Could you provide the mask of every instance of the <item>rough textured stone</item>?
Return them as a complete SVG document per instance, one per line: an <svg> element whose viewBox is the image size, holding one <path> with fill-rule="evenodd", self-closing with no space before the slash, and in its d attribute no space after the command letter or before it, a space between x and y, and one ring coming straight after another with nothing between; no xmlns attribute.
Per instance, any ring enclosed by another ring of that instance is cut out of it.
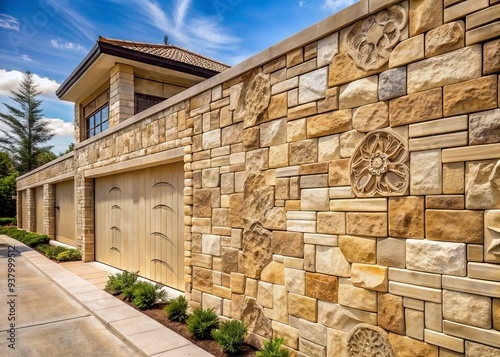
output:
<svg viewBox="0 0 500 357"><path fill-rule="evenodd" d="M271 97L268 110L268 119L271 119L270 120L284 117L287 115L288 103L287 92L284 92Z"/></svg>
<svg viewBox="0 0 500 357"><path fill-rule="evenodd" d="M286 119L278 119L280 120L275 120L267 123L261 124L260 137L260 146L262 147L276 145L286 143L286 125L287 127Z"/></svg>
<svg viewBox="0 0 500 357"><path fill-rule="evenodd" d="M317 233L336 234L345 234L346 229L345 222L345 212L318 212L317 217Z"/></svg>
<svg viewBox="0 0 500 357"><path fill-rule="evenodd" d="M351 128L351 121L352 115L351 110L339 110L307 118L307 137L311 138L314 137L320 137L332 134L343 132Z"/></svg>
<svg viewBox="0 0 500 357"><path fill-rule="evenodd" d="M322 346L302 338L300 338L299 341L299 349L303 355L308 356L313 356L324 357L326 354L326 344L325 342L325 346ZM326 336L326 332L325 330L325 334Z"/></svg>
<svg viewBox="0 0 500 357"><path fill-rule="evenodd" d="M327 67L319 69L300 76L299 79L299 104L301 104L317 100L321 98L325 97L326 93L327 85Z"/></svg>
<svg viewBox="0 0 500 357"><path fill-rule="evenodd" d="M348 334L344 332L339 331L332 329L328 329L327 334L328 341L327 342L327 357L348 357L347 346L347 338Z"/></svg>
<svg viewBox="0 0 500 357"><path fill-rule="evenodd" d="M468 162L466 166L466 181L465 185L466 189L466 207L469 209L479 209L500 208L500 160L486 160L484 161Z"/></svg>
<svg viewBox="0 0 500 357"><path fill-rule="evenodd" d="M500 349L469 341L465 341L465 348L466 356L469 357L500 357Z"/></svg>
<svg viewBox="0 0 500 357"><path fill-rule="evenodd" d="M484 260L487 262L496 263L500 263L500 232L497 231L500 227L500 210L487 210L484 214Z"/></svg>
<svg viewBox="0 0 500 357"><path fill-rule="evenodd" d="M432 240L447 241L469 243L483 243L483 211L461 210L426 210L426 238Z"/></svg>
<svg viewBox="0 0 500 357"><path fill-rule="evenodd" d="M414 36L440 26L442 24L443 10L443 4L441 1L427 0L410 0L409 20L410 26L409 25L410 32L410 36Z"/></svg>
<svg viewBox="0 0 500 357"><path fill-rule="evenodd" d="M303 189L301 193L301 210L324 211L329 211L329 188L316 188L314 189Z"/></svg>
<svg viewBox="0 0 500 357"><path fill-rule="evenodd" d="M346 277L350 277L350 265L338 247L322 246L316 246L316 272L332 275Z"/></svg>
<svg viewBox="0 0 500 357"><path fill-rule="evenodd" d="M329 78L328 85L331 87L338 86L338 85L351 82L355 80L369 76L373 74L381 72L387 69L387 64L376 70L365 71L356 66L354 62L346 52L339 52L334 58L329 68Z"/></svg>
<svg viewBox="0 0 500 357"><path fill-rule="evenodd" d="M394 352L397 357L419 357L423 356L430 357L438 357L439 350L437 346L431 345L421 341L416 340L406 336L402 336L394 333L389 333L389 340Z"/></svg>
<svg viewBox="0 0 500 357"><path fill-rule="evenodd" d="M413 37L402 42L397 45L392 52L389 58L389 68L399 67L422 59L425 57L424 42L424 34L417 36Z"/></svg>
<svg viewBox="0 0 500 357"><path fill-rule="evenodd" d="M273 307L273 284L261 281L260 280L258 284L257 301L261 306L271 308Z"/></svg>
<svg viewBox="0 0 500 357"><path fill-rule="evenodd" d="M443 94L443 110L445 116L450 116L496 108L498 99L497 92L497 76L493 75L451 85L444 87Z"/></svg>
<svg viewBox="0 0 500 357"><path fill-rule="evenodd" d="M279 145L273 146L269 148L269 168L275 168L288 166L289 160L289 145L287 144L283 144Z"/></svg>
<svg viewBox="0 0 500 357"><path fill-rule="evenodd" d="M368 290L362 288L356 287L350 284L349 279L341 279L339 285L339 292L338 303L341 305L350 307L366 311L375 312L377 311L377 292Z"/></svg>
<svg viewBox="0 0 500 357"><path fill-rule="evenodd" d="M376 129L383 128L389 125L389 115L388 106L386 102L378 102L380 103L371 104L363 106L357 109L354 113L352 120L352 124L353 128L360 132L368 132Z"/></svg>
<svg viewBox="0 0 500 357"><path fill-rule="evenodd" d="M213 281L213 277L212 270L201 268L195 266L193 269L193 287L194 289L209 293L212 293Z"/></svg>
<svg viewBox="0 0 500 357"><path fill-rule="evenodd" d="M442 192L442 175L441 150L429 150L427 151L423 151L410 153L410 191L412 195L441 194Z"/></svg>
<svg viewBox="0 0 500 357"><path fill-rule="evenodd" d="M291 315L308 320L313 322L317 322L317 306L316 299L298 295L293 293L289 293L288 298L288 311Z"/></svg>
<svg viewBox="0 0 500 357"><path fill-rule="evenodd" d="M298 346L299 334L298 329L289 326L285 324L273 321L272 325L273 329L273 337L278 338L284 338L284 345L297 350Z"/></svg>
<svg viewBox="0 0 500 357"><path fill-rule="evenodd" d="M405 319L403 303L403 298L399 296L394 295L387 293L378 293L378 325L382 328L389 331L400 334L405 335Z"/></svg>
<svg viewBox="0 0 500 357"><path fill-rule="evenodd" d="M413 338L421 340L425 339L424 338L424 312L406 308L405 315L406 335Z"/></svg>
<svg viewBox="0 0 500 357"><path fill-rule="evenodd" d="M406 264L408 269L426 272L460 276L466 276L466 248L464 243L455 243L408 239L406 242Z"/></svg>
<svg viewBox="0 0 500 357"><path fill-rule="evenodd" d="M420 92L425 90L465 81L476 78L481 76L482 62L482 54L481 45L474 45L450 52L414 63L408 65L407 81L408 87L408 93Z"/></svg>
<svg viewBox="0 0 500 357"><path fill-rule="evenodd" d="M485 75L494 73L500 71L500 38L499 40L495 40L484 44L483 49L483 74Z"/></svg>
<svg viewBox="0 0 500 357"><path fill-rule="evenodd" d="M212 205L212 190L208 189L200 189L198 190L194 190L193 197L193 215L196 217L204 217L206 218L211 217Z"/></svg>
<svg viewBox="0 0 500 357"><path fill-rule="evenodd" d="M243 273L252 278L260 278L260 275L265 266L272 261L271 233L262 227L261 223L255 223L249 229L244 231L242 244L241 267Z"/></svg>
<svg viewBox="0 0 500 357"><path fill-rule="evenodd" d="M378 101L378 76L371 76L371 77L360 79L343 86L340 88L340 92L339 101L340 109L345 109L352 108L376 102Z"/></svg>
<svg viewBox="0 0 500 357"><path fill-rule="evenodd" d="M381 238L377 239L377 264L390 267L405 268L406 266L406 252L405 254L406 246L406 241L403 239L388 237L390 238Z"/></svg>
<svg viewBox="0 0 500 357"><path fill-rule="evenodd" d="M230 287L232 292L238 294L243 294L245 291L246 276L243 274L238 273L234 272L230 272Z"/></svg>
<svg viewBox="0 0 500 357"><path fill-rule="evenodd" d="M287 123L287 141L289 142L302 140L306 139L306 119L300 119L298 120L294 120L290 122Z"/></svg>
<svg viewBox="0 0 500 357"><path fill-rule="evenodd" d="M238 270L238 254L239 250L237 249L232 248L222 247L221 252L221 257L222 271L229 274L233 272L237 272Z"/></svg>
<svg viewBox="0 0 500 357"><path fill-rule="evenodd" d="M343 235L338 237L338 241L339 247L345 257L349 262L354 263L361 263L376 264L376 239L368 237L360 237Z"/></svg>
<svg viewBox="0 0 500 357"><path fill-rule="evenodd" d="M439 88L417 93L410 94L406 96L394 99L390 101L389 110L389 118L392 127L397 126L441 118L443 113L442 108L443 104L442 100L442 90Z"/></svg>
<svg viewBox="0 0 500 357"><path fill-rule="evenodd" d="M248 327L248 330L264 337L268 338L272 338L272 324L271 320L266 317L263 309L257 302L254 298L246 297L244 303L242 315L242 320L244 324Z"/></svg>
<svg viewBox="0 0 500 357"><path fill-rule="evenodd" d="M202 253L211 255L220 256L221 254L221 237L217 235L206 234L202 234Z"/></svg>
<svg viewBox="0 0 500 357"><path fill-rule="evenodd" d="M289 161L290 165L294 165L317 162L318 140L316 139L309 139L290 143L290 152Z"/></svg>
<svg viewBox="0 0 500 357"><path fill-rule="evenodd" d="M245 128L253 126L266 120L267 114L267 109L269 106L271 94L270 76L261 72L263 71L259 68L251 72L244 80L241 87L241 92L239 96L235 96L237 100L234 110L234 122L244 121ZM233 101L231 99L231 106L233 105Z"/></svg>
<svg viewBox="0 0 500 357"><path fill-rule="evenodd" d="M284 269L285 279L285 286L287 291L301 295L305 295L306 283L305 274L306 273L302 270L286 268Z"/></svg>
<svg viewBox="0 0 500 357"><path fill-rule="evenodd" d="M244 204L243 194L233 194L229 196L229 215L228 219L232 227L237 228L244 228L243 216Z"/></svg>
<svg viewBox="0 0 500 357"><path fill-rule="evenodd" d="M243 219L247 227L257 222L263 223L267 214L274 206L274 187L266 186L266 181L265 174L261 172L249 171L244 186L244 205L243 212L244 210Z"/></svg>
<svg viewBox="0 0 500 357"><path fill-rule="evenodd" d="M286 211L284 207L273 207L267 212L263 221L262 222L264 228L272 230L286 230Z"/></svg>
<svg viewBox="0 0 500 357"><path fill-rule="evenodd" d="M347 234L352 235L366 236L377 237L383 237L387 236L387 213L356 213L350 212L346 214L346 228Z"/></svg>
<svg viewBox="0 0 500 357"><path fill-rule="evenodd" d="M356 130L351 130L340 134L340 156L343 158L347 157L351 157L358 144L363 140L365 136L364 133L360 132Z"/></svg>
<svg viewBox="0 0 500 357"><path fill-rule="evenodd" d="M304 257L303 242L303 233L299 233L278 231L273 231L272 236L272 249L274 254L277 254L294 257Z"/></svg>
<svg viewBox="0 0 500 357"><path fill-rule="evenodd" d="M402 67L394 68L381 73L379 76L379 100L387 100L406 95L407 93L407 77L406 66Z"/></svg>
<svg viewBox="0 0 500 357"><path fill-rule="evenodd" d="M230 126L228 126L222 129L222 146L223 146L236 143L241 142L243 137L243 127L242 123L238 123Z"/></svg>
<svg viewBox="0 0 500 357"><path fill-rule="evenodd" d="M487 329L491 328L491 311L492 309L491 298L488 297L453 291L443 290L443 317L448 320L469 325Z"/></svg>
<svg viewBox="0 0 500 357"><path fill-rule="evenodd" d="M380 266L355 263L353 263L351 270L351 281L354 286L361 287L366 289L384 292L388 290L388 268Z"/></svg>
<svg viewBox="0 0 500 357"><path fill-rule="evenodd" d="M352 308L342 306L337 304L321 301L318 301L318 322L328 327L345 332L350 332L352 328L361 323L377 324L377 320L376 314L371 313Z"/></svg>
<svg viewBox="0 0 500 357"><path fill-rule="evenodd" d="M492 302L492 312L493 328L500 331L500 299L496 298L494 298Z"/></svg>
<svg viewBox="0 0 500 357"><path fill-rule="evenodd" d="M464 47L464 38L465 26L463 21L450 22L430 31L426 34L425 53L426 57L431 57L455 50Z"/></svg>
<svg viewBox="0 0 500 357"><path fill-rule="evenodd" d="M339 135L329 135L331 136L321 137L318 140L318 162L328 161L338 159L340 158L340 144Z"/></svg>
<svg viewBox="0 0 500 357"><path fill-rule="evenodd" d="M463 195L440 195L438 196L426 196L426 209L465 209L465 200Z"/></svg>
<svg viewBox="0 0 500 357"><path fill-rule="evenodd" d="M263 281L281 285L285 285L284 268L284 264L275 261L271 261L270 263L265 266L262 270L261 275L261 280Z"/></svg>
<svg viewBox="0 0 500 357"><path fill-rule="evenodd" d="M443 164L443 194L463 194L465 191L465 166L463 162L459 162L457 163L451 163Z"/></svg>
<svg viewBox="0 0 500 357"><path fill-rule="evenodd" d="M424 197L408 196L410 197L399 197L389 198L389 235L394 237L417 238L424 238Z"/></svg>
<svg viewBox="0 0 500 357"><path fill-rule="evenodd" d="M329 166L329 186L346 186L350 185L349 163L349 159L342 159L338 160L334 160L330 161Z"/></svg>
<svg viewBox="0 0 500 357"><path fill-rule="evenodd" d="M338 31L334 33L324 37L318 41L317 46L317 66L320 67L328 65L332 62L333 57L337 54L338 50L338 40L339 36Z"/></svg>
<svg viewBox="0 0 500 357"><path fill-rule="evenodd" d="M245 152L245 161L246 171L260 171L268 169L268 156L269 148L264 148L262 149L258 149Z"/></svg>
<svg viewBox="0 0 500 357"><path fill-rule="evenodd" d="M259 148L259 127L253 127L251 128L245 129L243 135L243 144L246 150L250 150L254 149Z"/></svg>
<svg viewBox="0 0 500 357"><path fill-rule="evenodd" d="M337 277L321 274L306 272L305 281L305 295L316 299L331 302L336 303L338 299L338 284Z"/></svg>
<svg viewBox="0 0 500 357"><path fill-rule="evenodd" d="M500 142L500 109L471 114L469 117L469 145L485 144L496 143Z"/></svg>

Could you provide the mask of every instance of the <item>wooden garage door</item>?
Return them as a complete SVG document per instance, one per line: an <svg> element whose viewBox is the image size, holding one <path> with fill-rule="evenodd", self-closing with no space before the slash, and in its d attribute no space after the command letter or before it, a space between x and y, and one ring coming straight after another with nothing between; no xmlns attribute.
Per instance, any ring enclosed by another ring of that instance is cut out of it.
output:
<svg viewBox="0 0 500 357"><path fill-rule="evenodd" d="M21 228L25 230L28 230L29 225L28 220L28 207L27 196L27 192L28 191L25 190L21 191L21 200L22 198L21 207L21 216L22 220L21 224Z"/></svg>
<svg viewBox="0 0 500 357"><path fill-rule="evenodd" d="M124 270L137 272L142 276L183 291L184 274L183 267L184 262L183 235L183 162L171 164L99 178L95 179L95 238L96 260Z"/></svg>
<svg viewBox="0 0 500 357"><path fill-rule="evenodd" d="M76 240L75 229L76 225L75 210L75 195L74 180L69 180L56 184L56 202L55 206L58 207L55 211L56 227L56 240L76 247Z"/></svg>
<svg viewBox="0 0 500 357"><path fill-rule="evenodd" d="M36 187L36 195L35 199L36 207L36 233L43 234L44 234L43 224L44 220L43 199L43 186L39 186L41 187Z"/></svg>

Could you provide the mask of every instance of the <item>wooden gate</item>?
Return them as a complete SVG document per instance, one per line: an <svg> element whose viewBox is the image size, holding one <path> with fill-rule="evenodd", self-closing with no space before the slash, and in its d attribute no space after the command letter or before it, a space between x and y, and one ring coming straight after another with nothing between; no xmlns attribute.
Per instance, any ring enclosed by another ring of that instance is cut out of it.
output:
<svg viewBox="0 0 500 357"><path fill-rule="evenodd" d="M56 195L55 214L56 240L76 247L76 240L75 229L76 225L75 210L75 193L74 180L70 180L62 182L56 184Z"/></svg>

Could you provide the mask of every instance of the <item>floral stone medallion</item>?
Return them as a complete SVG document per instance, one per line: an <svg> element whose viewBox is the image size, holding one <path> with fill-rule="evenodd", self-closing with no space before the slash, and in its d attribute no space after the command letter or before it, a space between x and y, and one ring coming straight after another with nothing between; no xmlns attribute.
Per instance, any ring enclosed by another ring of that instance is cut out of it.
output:
<svg viewBox="0 0 500 357"><path fill-rule="evenodd" d="M359 324L351 330L348 336L347 341L348 356L357 357L395 357L395 355L388 339L387 333L381 328L367 324Z"/></svg>
<svg viewBox="0 0 500 357"><path fill-rule="evenodd" d="M349 167L352 187L355 194L359 197L390 196L406 195L408 189L410 172L408 163L409 157L407 140L395 133L385 130L376 130L367 134L354 151L350 161Z"/></svg>
<svg viewBox="0 0 500 357"><path fill-rule="evenodd" d="M347 53L354 61L356 65L366 71L381 68L388 60L393 48L399 41L401 36L401 32L408 22L408 17L406 9L399 5L394 5L390 7L354 24L348 32L346 37L347 43Z"/></svg>

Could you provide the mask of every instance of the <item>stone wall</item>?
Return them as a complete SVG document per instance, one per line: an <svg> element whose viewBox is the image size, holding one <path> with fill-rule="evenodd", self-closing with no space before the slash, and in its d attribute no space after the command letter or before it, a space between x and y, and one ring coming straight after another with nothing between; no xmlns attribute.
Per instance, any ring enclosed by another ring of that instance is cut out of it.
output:
<svg viewBox="0 0 500 357"><path fill-rule="evenodd" d="M21 176L17 179L17 190L19 191L31 187L43 185L45 181L56 182L58 177L70 174L75 172L74 153L72 152L59 158L28 173Z"/></svg>

